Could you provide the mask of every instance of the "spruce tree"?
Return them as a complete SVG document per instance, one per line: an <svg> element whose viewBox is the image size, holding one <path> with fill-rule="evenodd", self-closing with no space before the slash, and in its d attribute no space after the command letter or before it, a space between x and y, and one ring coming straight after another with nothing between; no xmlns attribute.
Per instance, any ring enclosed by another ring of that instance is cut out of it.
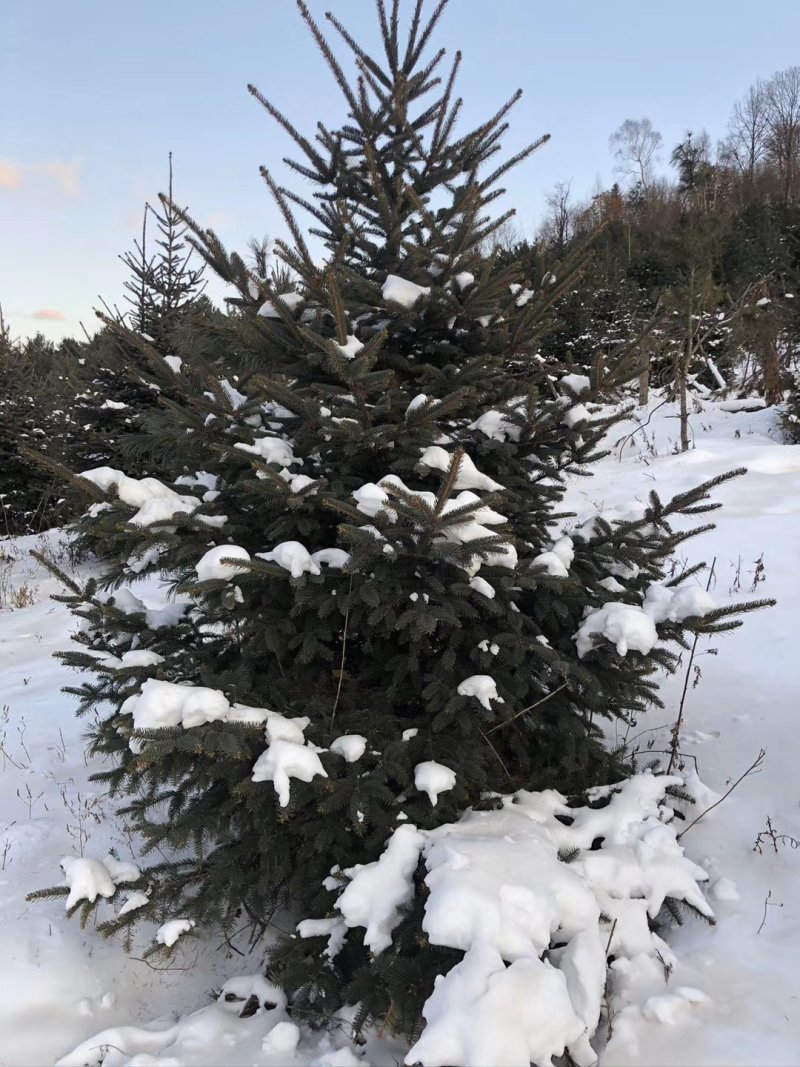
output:
<svg viewBox="0 0 800 1067"><path fill-rule="evenodd" d="M173 201L173 165L169 154L168 195L156 206L145 204L141 234L131 249L119 257L129 273L123 284L124 300L123 307L105 305L98 313L102 328L82 349L81 389L75 399L73 413L84 431L71 459L73 468L107 465L117 468L124 462L129 475L149 474L151 461L141 442L161 404L171 397L173 384L182 367L181 332L190 317L199 313L210 315L213 311L202 295L205 286L202 267L189 245L181 213Z"/></svg>
<svg viewBox="0 0 800 1067"><path fill-rule="evenodd" d="M302 919L329 917L346 869L380 857L398 824L432 829L520 788L577 792L625 773L625 757L604 746L602 725L658 705L654 672L671 666L688 633L731 629L736 609L642 612L642 604L673 602L664 581L667 559L690 533L673 529L672 517L707 511L710 483L663 504L654 493L638 511L601 514L566 537L558 533L565 477L587 473L606 423L575 399L586 383L538 354L542 325L576 265L532 290L514 263L500 269L480 252L489 234L509 216L489 217L503 175L541 143L497 164L507 114L519 93L476 129L457 135L459 54L441 77L444 53L427 51L445 5L415 0L407 33L400 32L399 3L377 3L384 56L368 56L332 14L327 19L356 61L352 82L303 3L299 8L346 101L346 122L309 140L255 88L250 91L291 137L302 157L288 165L315 188L313 198L298 196L262 172L294 238L277 251L297 282L282 292L182 213L207 264L239 293L231 315L191 323L184 344L199 358L175 377L176 397L164 405L158 434L165 481L138 480L106 467L71 476L93 502L76 533L108 557L101 576L64 594L84 625L66 662L95 674L74 689L82 712L93 712L92 750L114 762L95 776L125 803L122 812L153 862L127 887L145 894L101 923L102 930L129 938L134 924L185 916L203 929L267 931L278 907ZM437 972L459 954L427 946L416 908L404 914L388 950L373 956L359 929L348 929L335 960L324 960L325 937L291 938L273 952L270 966L300 1009L327 1016L343 1003L361 1003L360 1021L381 1017L391 1029L412 1031ZM161 575L177 598L161 609L137 596L136 581ZM327 256L320 267L293 212L308 211ZM614 619L650 619L652 642L612 629ZM86 919L97 903L76 904Z"/></svg>

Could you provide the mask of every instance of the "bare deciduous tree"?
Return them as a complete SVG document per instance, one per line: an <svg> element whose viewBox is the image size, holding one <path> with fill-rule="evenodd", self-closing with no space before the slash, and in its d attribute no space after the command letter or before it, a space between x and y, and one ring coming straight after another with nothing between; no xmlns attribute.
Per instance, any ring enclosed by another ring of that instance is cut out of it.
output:
<svg viewBox="0 0 800 1067"><path fill-rule="evenodd" d="M766 154L769 130L769 103L765 84L759 79L748 91L742 100L736 103L728 127L728 134L723 144L724 157L734 165L743 177L752 182L756 174L758 166Z"/></svg>
<svg viewBox="0 0 800 1067"><path fill-rule="evenodd" d="M567 182L561 181L554 188L546 197L546 202L548 213L544 223L543 229L547 237L555 243L559 249L563 249L572 234L575 220L575 206L570 202L571 181Z"/></svg>
<svg viewBox="0 0 800 1067"><path fill-rule="evenodd" d="M658 156L658 151L662 142L662 135L654 129L650 118L628 119L609 137L609 144L617 161L617 169L620 174L634 178L646 192L653 178L653 166Z"/></svg>
<svg viewBox="0 0 800 1067"><path fill-rule="evenodd" d="M774 75L767 84L768 122L767 147L770 158L777 167L781 177L784 201L789 202L793 197L798 170L800 166L800 66L793 66Z"/></svg>

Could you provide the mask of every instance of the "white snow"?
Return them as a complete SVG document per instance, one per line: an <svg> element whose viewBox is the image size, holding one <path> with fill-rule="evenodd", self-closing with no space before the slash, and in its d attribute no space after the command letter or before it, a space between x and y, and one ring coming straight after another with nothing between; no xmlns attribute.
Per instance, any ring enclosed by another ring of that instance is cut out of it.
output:
<svg viewBox="0 0 800 1067"><path fill-rule="evenodd" d="M693 616L701 617L716 609L718 605L712 596L700 586L690 585L669 588L653 582L646 591L643 609L657 623L669 620L679 622Z"/></svg>
<svg viewBox="0 0 800 1067"><path fill-rule="evenodd" d="M336 569L341 569L350 561L350 554L342 549L334 548L325 548L311 553L311 559L316 564L323 564Z"/></svg>
<svg viewBox="0 0 800 1067"><path fill-rule="evenodd" d="M292 1056L297 1048L301 1036L299 1028L295 1023L288 1021L281 1021L267 1035L262 1044L262 1051L283 1056Z"/></svg>
<svg viewBox="0 0 800 1067"><path fill-rule="evenodd" d="M766 401L760 397L749 397L747 398L722 401L719 404L720 410L733 413L756 411L766 407Z"/></svg>
<svg viewBox="0 0 800 1067"><path fill-rule="evenodd" d="M82 472L80 476L107 493L113 489L122 502L138 509L129 521L134 525L147 526L157 522L164 522L181 513L192 513L201 503L196 497L180 495L153 477L140 479L130 478L121 471L108 467L101 467Z"/></svg>
<svg viewBox="0 0 800 1067"><path fill-rule="evenodd" d="M518 441L520 436L520 428L506 417L502 411L487 410L468 427L482 433L489 439L501 441L511 440Z"/></svg>
<svg viewBox="0 0 800 1067"><path fill-rule="evenodd" d="M323 955L330 959L335 958L343 946L347 932L347 927L344 921L338 917L328 917L330 918L302 920L297 926L297 932L301 938L328 936L328 943L323 951Z"/></svg>
<svg viewBox="0 0 800 1067"><path fill-rule="evenodd" d="M496 681L490 675L474 675L465 679L458 685L457 690L459 695L476 698L485 709L491 711L491 702L504 703L503 699L498 694Z"/></svg>
<svg viewBox="0 0 800 1067"><path fill-rule="evenodd" d="M478 470L469 456L464 454L461 459L454 487L456 489L477 489L492 492L502 490L503 486ZM419 463L425 466L447 473L454 457L440 446L435 445L424 449Z"/></svg>
<svg viewBox="0 0 800 1067"><path fill-rule="evenodd" d="M330 745L330 751L342 756L346 762L351 763L358 761L363 755L366 749L367 740L364 736L356 734L338 736Z"/></svg>
<svg viewBox="0 0 800 1067"><path fill-rule="evenodd" d="M435 761L425 761L416 765L414 769L414 780L416 789L427 794L433 807L437 806L439 794L454 789L456 782L456 775L453 770Z"/></svg>
<svg viewBox="0 0 800 1067"><path fill-rule="evenodd" d="M570 537L562 537L552 544L549 549L538 555L531 561L532 565L545 567L549 575L560 577L568 577L570 567L574 557L574 546Z"/></svg>
<svg viewBox="0 0 800 1067"><path fill-rule="evenodd" d="M257 556L269 562L273 562L290 573L293 578L299 578L305 573L316 575L321 573L319 563L299 541L287 541L277 545L271 551L263 553L256 553Z"/></svg>
<svg viewBox="0 0 800 1067"><path fill-rule="evenodd" d="M116 885L104 863L96 859L67 856L60 861L70 892L65 905L68 910L83 900L94 902L98 896L112 897L116 890Z"/></svg>
<svg viewBox="0 0 800 1067"><path fill-rule="evenodd" d="M384 301L396 303L406 308L412 308L420 298L430 293L430 288L421 286L395 275L389 274L382 287L382 294Z"/></svg>
<svg viewBox="0 0 800 1067"><path fill-rule="evenodd" d="M718 607L713 598L699 586L688 585L671 588L652 582L647 589L642 607L618 602L610 602L597 609L588 612L575 636L578 654L581 658L596 646L596 635L600 634L617 647L617 652L624 657L629 649L649 653L659 639L655 624L669 620L680 622L692 616L703 616Z"/></svg>
<svg viewBox="0 0 800 1067"><path fill-rule="evenodd" d="M328 777L317 753L313 748L295 741L276 738L258 758L253 767L252 780L256 782L272 781L281 807L285 807L289 805L291 778L310 783L315 776Z"/></svg>
<svg viewBox="0 0 800 1067"><path fill-rule="evenodd" d="M121 713L132 713L134 730L148 730L181 726L188 729L205 723L225 719L228 715L231 705L220 691L209 688L169 682L151 678L144 681L139 693L128 697L121 708Z"/></svg>
<svg viewBox="0 0 800 1067"><path fill-rule="evenodd" d="M411 414L425 405L429 399L426 394L417 394L407 406L405 414L406 418Z"/></svg>
<svg viewBox="0 0 800 1067"><path fill-rule="evenodd" d="M164 657L154 652L142 649L125 652L119 658L106 653L97 661L104 666L113 669L127 669L135 667L153 666L165 662Z"/></svg>
<svg viewBox="0 0 800 1067"><path fill-rule="evenodd" d="M195 926L194 920L186 919L174 919L166 922L159 928L156 934L156 942L167 947L172 947L183 934L192 930Z"/></svg>
<svg viewBox="0 0 800 1067"><path fill-rule="evenodd" d="M68 856L61 859L60 864L70 891L66 901L67 911L83 900L93 902L100 896L108 898L113 896L119 884L137 882L141 876L139 869L132 863L120 861L110 854L103 860L81 857ZM122 910L131 910L133 905Z"/></svg>
<svg viewBox="0 0 800 1067"><path fill-rule="evenodd" d="M562 420L565 425L571 429L583 422L592 419L588 410L583 404L573 404L565 413Z"/></svg>
<svg viewBox="0 0 800 1067"><path fill-rule="evenodd" d="M215 579L229 580L243 573L247 573L248 568L229 561L240 560L244 563L250 562L251 556L242 546L232 545L221 545L208 550L200 559L195 566L197 577L200 582Z"/></svg>
<svg viewBox="0 0 800 1067"><path fill-rule="evenodd" d="M488 639L484 639L480 642L479 642L477 647L483 651L495 655L499 654L500 649L498 644L494 642L490 643Z"/></svg>
<svg viewBox="0 0 800 1067"><path fill-rule="evenodd" d="M304 299L300 294L292 292L282 293L277 295L277 299L291 312L303 303ZM258 315L268 318L275 319L280 318L280 314L271 300L268 300L261 305L258 311Z"/></svg>
<svg viewBox="0 0 800 1067"><path fill-rule="evenodd" d="M575 395L579 395L590 390L591 386L590 380L588 376L573 373L565 375L561 378L559 383Z"/></svg>
<svg viewBox="0 0 800 1067"><path fill-rule="evenodd" d="M334 342L336 348L342 356L348 359L353 359L364 349L364 344L357 339L354 335L347 335L346 343L344 345Z"/></svg>
<svg viewBox="0 0 800 1067"><path fill-rule="evenodd" d="M470 588L481 595L489 599L493 599L496 595L496 590L488 581L478 576L472 576L469 582Z"/></svg>
<svg viewBox="0 0 800 1067"><path fill-rule="evenodd" d="M240 450L257 456L268 464L276 464L282 467L288 467L293 464L303 462L295 457L290 444L281 438L273 436L264 436L255 440L252 445L242 442L236 443L234 447Z"/></svg>
<svg viewBox="0 0 800 1067"><path fill-rule="evenodd" d="M393 521L397 514L387 507L389 497L385 489L374 483L366 483L351 493L356 502L357 509L368 516L373 518L383 511L387 512L387 521Z"/></svg>
<svg viewBox="0 0 800 1067"><path fill-rule="evenodd" d="M626 510L631 499L645 500L654 483L662 499L734 467L747 466L752 473L713 492L725 507L712 516L719 528L681 549L691 560L717 558L714 600L747 599L756 561L763 552L767 578L754 595L779 595L777 608L748 617L738 634L710 639L719 655L703 657L701 683L686 697L684 735L706 741L693 747L704 779L718 796L749 766L762 744L767 750L765 773L750 777L679 842L707 874L718 925L713 929L691 918L655 942L646 915L659 899L642 875L654 848L663 873L673 824L650 814L646 835L599 848L584 870L585 853L563 868L593 881L596 900L619 874L623 886L645 885L639 897L605 896L602 909L615 920L609 988L614 1014L608 1043L604 1017L595 1044L606 1067L735 1063L742 1067L796 1063L800 1024L795 1008L800 988L796 946L797 851L752 851L767 814L780 830L800 836L796 795L797 719L790 713L800 697L792 635L800 598L800 574L796 567L796 534L800 503L800 447L783 444L774 409L732 413L709 401L691 418L695 447L684 455L674 454L677 411L658 394L636 415L651 422L619 451L619 441L636 423L612 429L605 443L613 453L598 465L596 477L572 482L564 507L591 525L593 513ZM49 658L75 628L64 605L47 600L60 587L42 568L36 571L40 599L27 609L0 612L0 655L11 724L3 746L23 769L6 762L0 780L0 854L10 844L0 880L0 1029L3 1060L28 1067L58 1060L69 1067L97 1062L98 1048L106 1046L107 1066L129 1064L285 1064L301 1067L353 1056L344 1033L319 1034L295 1019L302 1036L293 1058L261 1050L275 1024L289 1020L283 1004L239 1020L236 1004L207 1003L207 992L243 968L241 956L215 951L220 940L201 934L192 940L192 969L154 969L140 959L154 928L129 956L94 930L65 920L63 898L22 906L22 895L52 882L59 858L75 848L60 790L76 788L89 803L101 799L83 759L85 722L73 716L73 703L60 686L76 684L76 675ZM560 1037L569 1012L558 1009L539 1021L535 1001L518 1001L505 991L495 1012L481 1015L480 996L453 999L464 1025L427 1005L427 1035L448 1033L464 1052L435 1040L445 1063L472 1062L498 1062L509 1041L522 1058L531 1054L523 1029L531 1011L541 1036L553 1020ZM581 1021L591 1017L597 955L577 933L566 948L550 950L550 966L564 975L573 1012ZM554 824L544 793L514 805L526 828L542 829L542 848L569 847L569 827ZM180 615L186 605L169 604L149 579L111 594L123 610ZM104 856L110 847L128 847L112 808L105 806L103 822L90 822L87 856ZM518 823L510 831L504 883L526 888L522 859L528 849ZM404 1057L405 1049L370 1032L362 1061L384 1066ZM672 715L652 711L630 734L649 728L654 750L667 747ZM660 692L669 710L678 707L684 672L662 682ZM232 705L230 712L264 723L269 712ZM24 724L34 763L27 765L15 731ZM583 821L575 834L584 845L592 834L609 828ZM469 915L498 914L488 891ZM471 968L479 983L494 981L488 962ZM26 785L42 797L29 816L23 800ZM740 556L742 589L728 593ZM461 856L452 855L461 880L471 871ZM101 903L106 915L121 908L116 899ZM601 944L604 951L612 929L603 923ZM642 858L639 873L630 858L620 847ZM641 741L643 761L658 758ZM24 552L36 540L10 541ZM471 587L495 591L476 576ZM12 580L22 581L22 562L13 569ZM490 841L497 836L490 826L479 830ZM63 758L58 754L60 729L66 742ZM507 959L500 980L518 964ZM680 773L689 783L693 760ZM452 840L453 852L464 853L463 843ZM529 923L524 907L517 931Z"/></svg>
<svg viewBox="0 0 800 1067"><path fill-rule="evenodd" d="M410 823L405 823L392 833L386 848L378 860L365 865L358 865L344 872L350 880L336 901L336 907L342 915L347 927L365 927L364 943L377 955L391 944L393 931L400 920L400 908L411 899L413 892L413 877L425 839L423 833Z"/></svg>
<svg viewBox="0 0 800 1067"><path fill-rule="evenodd" d="M658 634L652 617L644 612L640 607L619 602L610 602L595 610L589 611L575 636L578 656L582 659L596 644L596 635L599 634L615 645L617 652L624 657L630 649L648 654L658 641Z"/></svg>
<svg viewBox="0 0 800 1067"><path fill-rule="evenodd" d="M121 916L146 905L149 900L149 895L142 891L131 891L127 896L124 902L118 912L118 916Z"/></svg>
<svg viewBox="0 0 800 1067"><path fill-rule="evenodd" d="M498 952L487 944L478 944L467 952L463 960L437 981L434 991L424 1006L426 1028L403 1062L410 1065L420 1063L427 1067L446 1067L452 1065L523 1067L531 1063L545 1067L583 1034L584 1027L571 1002L564 974L546 962L530 957L517 961L507 968Z"/></svg>

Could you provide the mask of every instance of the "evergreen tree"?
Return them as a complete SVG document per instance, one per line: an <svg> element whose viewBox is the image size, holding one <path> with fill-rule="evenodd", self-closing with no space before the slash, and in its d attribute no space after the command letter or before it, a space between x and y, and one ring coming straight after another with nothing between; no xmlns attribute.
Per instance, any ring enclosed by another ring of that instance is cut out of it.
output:
<svg viewBox="0 0 800 1067"><path fill-rule="evenodd" d="M147 475L151 462L142 449L125 450L130 438L140 441L160 403L170 397L173 383L181 368L180 331L193 314L214 314L202 295L204 287L203 270L187 241L186 227L173 200L172 156L170 152L168 194L157 208L145 204L141 237L134 242L134 248L119 257L130 273L123 285L127 310L106 306L99 316L103 326L81 352L83 361L82 388L75 400L74 413L84 432L71 461L74 468L107 465L117 468L124 463L129 474ZM157 229L153 243L152 225Z"/></svg>
<svg viewBox="0 0 800 1067"><path fill-rule="evenodd" d="M77 387L75 372L78 368L72 360L68 341L57 346L39 333L24 341L12 341L0 310L0 535L18 535L39 532L66 520L74 515L65 499L63 478L46 469L38 460L45 455L62 461L69 456L69 442L75 438L77 427L73 417L71 400Z"/></svg>
<svg viewBox="0 0 800 1067"><path fill-rule="evenodd" d="M329 21L356 61L353 84L303 3L299 8L346 100L347 122L309 141L256 89L250 91L293 139L303 158L289 166L314 186L314 198L299 197L263 174L294 238L278 252L298 281L283 292L181 213L208 265L239 292L234 314L188 325L184 344L199 357L175 378L176 394L163 408L158 441L170 485L101 468L71 478L94 501L77 532L109 557L103 576L64 595L85 624L66 662L96 675L74 689L83 712L93 711L92 750L114 762L95 776L123 799L126 819L156 861L127 885L143 894L100 926L128 937L136 922L182 917L229 934L244 925L261 935L280 906L297 918L330 918L347 869L378 859L400 823L430 829L519 788L573 791L623 775L626 761L603 744L602 724L658 705L654 672L674 666L687 632L730 630L736 610L642 612L673 598L663 581L667 559L690 533L672 529L672 516L706 512L711 484L625 514L604 513L564 538L555 533L566 474L586 473L606 424L575 399L586 383L538 353L543 323L575 275L547 276L534 291L514 263L500 270L480 253L486 239L508 216L488 217L503 175L538 145L494 164L514 97L486 122L457 136L459 55L441 79L442 52L426 53L446 0L426 16L424 0L416 0L406 35L399 28L399 5L378 4L384 57L370 57L332 14ZM360 1021L381 1017L394 1030L413 1031L436 974L459 954L427 945L416 908L401 916L388 949L373 956L359 928L343 930L340 951L323 967L323 937L292 938L272 954L271 972L293 993L296 1009L328 1015L343 1003L361 1003ZM136 597L133 582L159 573L172 584L178 599L162 610ZM307 244L293 207L309 211L328 256L321 267ZM609 596L618 619L631 611L653 640L612 633Z"/></svg>

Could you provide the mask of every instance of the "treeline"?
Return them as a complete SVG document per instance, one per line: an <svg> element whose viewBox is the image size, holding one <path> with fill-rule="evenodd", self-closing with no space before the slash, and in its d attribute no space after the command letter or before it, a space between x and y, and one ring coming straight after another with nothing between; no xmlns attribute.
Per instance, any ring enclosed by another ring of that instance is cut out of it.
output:
<svg viewBox="0 0 800 1067"><path fill-rule="evenodd" d="M83 502L73 499L62 469L78 471L99 466L124 467L131 476L148 476L153 457L147 443L156 429L159 413L169 401L174 384L173 370L179 367L182 331L197 315L212 320L221 314L203 294L204 280L185 238L185 227L172 201L172 177L170 168L169 194L157 208L146 205L141 236L121 259L128 269L121 308L106 305L100 313L101 327L94 336L52 343L40 333L25 340L14 339L0 315L0 536L34 533L71 519Z"/></svg>
<svg viewBox="0 0 800 1067"><path fill-rule="evenodd" d="M609 137L620 180L583 202L572 197L570 182L559 183L547 197L547 213L534 236L523 239L506 225L492 249L498 268L521 263L533 291L552 285L554 298L541 339L540 358L565 360L590 377L597 399L613 399L622 387L638 387L638 400L646 404L652 386L681 401L681 447L690 446L688 419L691 396L760 397L768 404L784 403L787 437L800 440L797 368L800 343L800 65L755 83L733 108L726 136L714 147L707 131L688 132L680 143L668 147L649 119L628 119ZM192 259L181 211L173 206L171 165L168 197L145 211L141 236L122 258L128 270L122 309L105 306L97 335L54 344L41 335L15 342L0 316L0 535L32 533L72 518L74 506L62 475L48 461L75 471L108 464L138 478L149 474L159 447L159 424L174 385L174 371L203 374L207 365L228 366L222 342L201 349L183 343L189 322L201 315L210 323L238 313L235 299L222 313L204 297L202 271ZM253 243L248 269L283 293L294 286L286 267L277 278L265 246ZM656 170L660 160L670 164L666 177Z"/></svg>
<svg viewBox="0 0 800 1067"><path fill-rule="evenodd" d="M611 388L638 369L644 400L651 376L678 391L686 379L694 389L762 395L769 404L779 402L794 385L800 325L800 65L756 83L734 107L726 136L714 147L707 131L689 132L679 144L667 147L649 119L628 119L609 137L620 180L583 203L572 198L570 182L559 183L547 198L547 213L534 237L526 240L507 232L499 247L500 263L513 259L525 261L532 283L558 273L558 266L587 244L592 250L580 284L558 302L555 327L543 344L543 355L571 353L575 363L590 371L597 386ZM657 163L667 157L669 176L658 176Z"/></svg>

